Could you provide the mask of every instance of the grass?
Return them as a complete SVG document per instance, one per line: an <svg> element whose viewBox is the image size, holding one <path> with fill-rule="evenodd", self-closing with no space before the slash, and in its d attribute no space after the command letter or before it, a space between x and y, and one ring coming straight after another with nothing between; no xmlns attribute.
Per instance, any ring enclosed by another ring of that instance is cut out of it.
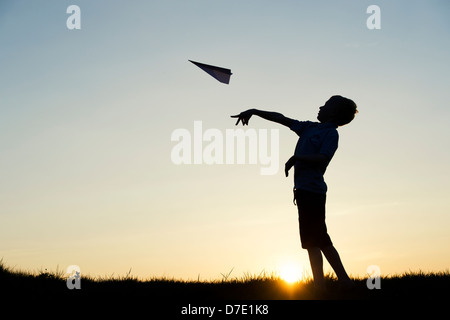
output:
<svg viewBox="0 0 450 320"><path fill-rule="evenodd" d="M414 299L429 300L449 298L450 278L450 271L428 273L419 271L381 277L381 289L369 290L366 285L367 278L361 278L353 279L356 285L354 289L345 291L339 285L336 279L330 274L326 276L327 294L318 294L315 290L311 279L304 279L293 284L288 284L277 275L263 272L257 275L245 274L241 277L231 277L231 271L222 275L222 279L210 281L188 281L164 277L158 278L139 279L131 274L131 270L123 276L112 276L96 277L81 275L81 290L69 290L66 286L66 276L61 269L50 273L47 269L34 272L21 271L7 266L0 259L0 293L19 297L60 296L72 296L76 295L90 297L106 296L123 297L141 297L152 301L173 300L179 301L208 300L299 300L321 299L370 300Z"/></svg>

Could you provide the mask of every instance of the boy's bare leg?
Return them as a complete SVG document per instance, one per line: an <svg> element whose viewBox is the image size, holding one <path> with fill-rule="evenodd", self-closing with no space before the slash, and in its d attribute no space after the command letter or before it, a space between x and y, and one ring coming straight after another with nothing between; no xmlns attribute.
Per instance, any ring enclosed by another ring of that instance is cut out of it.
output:
<svg viewBox="0 0 450 320"><path fill-rule="evenodd" d="M339 281L345 284L349 284L352 282L348 276L342 263L339 255L337 251L334 246L327 246L329 247L322 248L322 253L323 252L326 258L335 272L337 276Z"/></svg>
<svg viewBox="0 0 450 320"><path fill-rule="evenodd" d="M321 250L317 247L315 247L307 249L309 256L312 271L314 280L314 284L317 289L321 290L325 290L324 278L323 271L323 261L322 254Z"/></svg>

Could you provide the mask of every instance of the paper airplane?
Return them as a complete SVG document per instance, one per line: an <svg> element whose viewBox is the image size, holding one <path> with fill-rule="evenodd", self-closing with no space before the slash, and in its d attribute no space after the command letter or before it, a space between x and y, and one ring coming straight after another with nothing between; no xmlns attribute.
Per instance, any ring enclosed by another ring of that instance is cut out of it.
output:
<svg viewBox="0 0 450 320"><path fill-rule="evenodd" d="M204 71L206 72L220 82L227 84L229 84L230 78L232 74L230 69L209 65L197 62L191 60L187 60L189 61L196 65Z"/></svg>

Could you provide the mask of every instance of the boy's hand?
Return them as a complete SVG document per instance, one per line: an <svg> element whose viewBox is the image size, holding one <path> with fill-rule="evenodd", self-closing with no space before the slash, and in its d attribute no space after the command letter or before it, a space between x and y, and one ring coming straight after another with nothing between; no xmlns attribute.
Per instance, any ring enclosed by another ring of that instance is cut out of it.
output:
<svg viewBox="0 0 450 320"><path fill-rule="evenodd" d="M286 177L288 177L288 173L289 171L294 165L297 160L295 156L293 156L286 162L285 167L285 173Z"/></svg>
<svg viewBox="0 0 450 320"><path fill-rule="evenodd" d="M247 125L249 120L253 114L253 109L249 109L249 110L242 112L238 115L230 116L233 118L238 118L238 119L235 125L238 125L241 120L244 126Z"/></svg>

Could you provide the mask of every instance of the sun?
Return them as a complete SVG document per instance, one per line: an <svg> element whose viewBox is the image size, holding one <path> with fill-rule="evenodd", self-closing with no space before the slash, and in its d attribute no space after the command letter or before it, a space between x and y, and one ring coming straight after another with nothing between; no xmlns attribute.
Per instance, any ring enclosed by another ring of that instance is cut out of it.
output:
<svg viewBox="0 0 450 320"><path fill-rule="evenodd" d="M291 284L297 282L300 278L301 272L301 268L297 265L293 263L287 263L282 266L280 270L280 277L286 282Z"/></svg>

